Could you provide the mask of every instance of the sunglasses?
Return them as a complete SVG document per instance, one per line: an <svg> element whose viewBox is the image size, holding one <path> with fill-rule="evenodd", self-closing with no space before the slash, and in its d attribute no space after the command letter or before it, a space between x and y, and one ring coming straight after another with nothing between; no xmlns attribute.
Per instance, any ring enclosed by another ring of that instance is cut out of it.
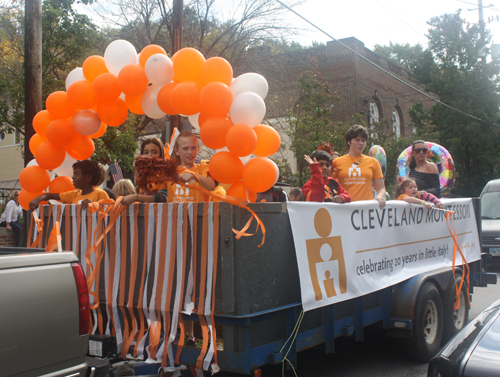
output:
<svg viewBox="0 0 500 377"><path fill-rule="evenodd" d="M428 152L428 148L414 148L412 151L416 153L426 153Z"/></svg>

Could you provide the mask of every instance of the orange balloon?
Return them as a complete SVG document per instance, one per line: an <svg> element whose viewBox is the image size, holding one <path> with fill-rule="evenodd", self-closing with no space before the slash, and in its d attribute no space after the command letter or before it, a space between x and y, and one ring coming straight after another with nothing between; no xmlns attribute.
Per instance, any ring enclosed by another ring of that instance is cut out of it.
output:
<svg viewBox="0 0 500 377"><path fill-rule="evenodd" d="M58 176L51 181L49 185L49 192L52 193L59 193L77 190L74 186L71 178L66 176Z"/></svg>
<svg viewBox="0 0 500 377"><path fill-rule="evenodd" d="M46 135L49 142L58 147L64 147L72 142L76 135L76 131L72 123L65 119L56 119L49 124L46 131Z"/></svg>
<svg viewBox="0 0 500 377"><path fill-rule="evenodd" d="M75 138L72 143L67 146L66 150L68 154L72 157L77 160L85 160L91 157L94 152L95 148L94 142L90 137L77 134Z"/></svg>
<svg viewBox="0 0 500 377"><path fill-rule="evenodd" d="M226 138L226 145L230 152L231 152L237 156L242 157L247 156L251 154L255 148L257 144L257 137L253 129L249 126L245 124L236 124L227 131Z"/></svg>
<svg viewBox="0 0 500 377"><path fill-rule="evenodd" d="M36 193L45 190L49 186L50 180L50 176L48 172L44 169L38 166L34 165L23 168L19 176L19 183L23 189L27 190L27 191Z"/></svg>
<svg viewBox="0 0 500 377"><path fill-rule="evenodd" d="M173 108L179 113L187 116L196 114L200 112L201 108L199 99L201 88L199 84L193 81L185 81L178 84L172 89L170 97L170 102Z"/></svg>
<svg viewBox="0 0 500 377"><path fill-rule="evenodd" d="M49 112L46 110L42 110L37 113L33 119L33 127L36 133L45 138L46 137L45 135L46 129L48 125L53 119Z"/></svg>
<svg viewBox="0 0 500 377"><path fill-rule="evenodd" d="M38 148L43 142L47 141L47 139L38 134L34 134L30 139L29 144L29 148L32 154L35 156Z"/></svg>
<svg viewBox="0 0 500 377"><path fill-rule="evenodd" d="M133 96L126 95L125 98L125 103L127 107L131 112L135 114L140 115L144 114L144 111L142 107L142 99L143 95Z"/></svg>
<svg viewBox="0 0 500 377"><path fill-rule="evenodd" d="M107 129L107 125L104 123L102 123L100 129L94 134L93 135L89 135L90 138L95 139L100 137L105 133Z"/></svg>
<svg viewBox="0 0 500 377"><path fill-rule="evenodd" d="M212 117L205 121L203 126L200 130L200 138L204 145L209 148L214 149L218 149L222 148L226 146L226 135L228 131L233 125L232 121L226 117Z"/></svg>
<svg viewBox="0 0 500 377"><path fill-rule="evenodd" d="M109 72L105 64L105 60L102 56L94 55L87 58L84 62L82 66L83 73L85 77L88 82L93 83L96 77L97 77L101 74Z"/></svg>
<svg viewBox="0 0 500 377"><path fill-rule="evenodd" d="M147 61L152 55L157 54L162 54L167 55L166 51L160 46L158 45L152 44L143 48L140 54L139 59L139 64L144 68Z"/></svg>
<svg viewBox="0 0 500 377"><path fill-rule="evenodd" d="M176 110L171 103L171 93L174 88L178 85L178 83L172 82L162 87L158 93L157 98L157 102L160 109L165 113L171 115L176 115L180 114Z"/></svg>
<svg viewBox="0 0 500 377"><path fill-rule="evenodd" d="M32 200L45 193L42 191L34 193L28 191L24 189L21 189L19 193L18 200L23 209L28 210L29 210L29 205Z"/></svg>
<svg viewBox="0 0 500 377"><path fill-rule="evenodd" d="M202 86L204 86L211 82L219 82L223 83L228 86L231 84L233 76L233 71L231 65L228 61L223 58L219 57L212 57L205 61L202 66L200 72L200 82Z"/></svg>
<svg viewBox="0 0 500 377"><path fill-rule="evenodd" d="M126 105L124 101L120 98L113 101L98 102L97 109L98 115L101 121L112 127L116 127L124 123L128 116L128 110Z"/></svg>
<svg viewBox="0 0 500 377"><path fill-rule="evenodd" d="M210 175L216 180L221 183L233 183L239 181L242 177L244 166L240 159L236 156L230 152L222 151L223 152L218 152L210 159L209 166Z"/></svg>
<svg viewBox="0 0 500 377"><path fill-rule="evenodd" d="M249 190L244 187L243 181L239 181L234 183L233 183L226 193L227 196L233 196L244 200L248 202L256 202L257 198L257 193Z"/></svg>
<svg viewBox="0 0 500 377"><path fill-rule="evenodd" d="M138 96L144 93L148 87L149 81L145 73L145 69L141 65L135 64L129 64L121 69L118 75L118 84L121 91L127 95L134 96Z"/></svg>
<svg viewBox="0 0 500 377"><path fill-rule="evenodd" d="M68 89L67 92L68 99L77 109L84 110L92 109L91 108L96 105L96 97L94 93L92 84L85 80L75 81Z"/></svg>
<svg viewBox="0 0 500 377"><path fill-rule="evenodd" d="M201 69L205 60L202 54L197 50L193 48L183 48L175 53L174 57L172 57L174 72L174 81L179 82L190 81L194 81L198 82L200 79L200 75Z"/></svg>
<svg viewBox="0 0 500 377"><path fill-rule="evenodd" d="M214 116L226 116L229 112L230 107L233 100L233 95L229 87L223 83L217 82L212 82L203 87L200 93L199 99L202 110L203 111Z"/></svg>
<svg viewBox="0 0 500 377"><path fill-rule="evenodd" d="M77 109L72 105L67 96L67 93L62 91L57 91L52 93L47 97L46 102L46 107L53 119L66 119L70 117L76 113Z"/></svg>
<svg viewBox="0 0 500 377"><path fill-rule="evenodd" d="M111 73L104 73L95 78L93 85L93 89L96 97L98 101L110 101L115 100L121 95L121 90L119 86L117 77Z"/></svg>
<svg viewBox="0 0 500 377"><path fill-rule="evenodd" d="M212 117L211 116L211 115L203 111L201 111L198 118L198 123L201 130L201 128L205 121Z"/></svg>
<svg viewBox="0 0 500 377"><path fill-rule="evenodd" d="M272 187L278 178L278 172L274 163L270 159L263 157L256 157L249 161L244 168L243 175L243 182L246 188L255 192L264 192Z"/></svg>
<svg viewBox="0 0 500 377"><path fill-rule="evenodd" d="M267 157L272 155L278 151L280 147L281 143L281 139L279 133L272 127L268 125L259 124L253 128L253 129L257 136L257 145L252 153L260 157Z"/></svg>
<svg viewBox="0 0 500 377"><path fill-rule="evenodd" d="M57 147L48 141L41 143L36 152L36 159L38 166L46 170L50 170L54 169L58 167L63 163L66 156L66 152L64 148Z"/></svg>

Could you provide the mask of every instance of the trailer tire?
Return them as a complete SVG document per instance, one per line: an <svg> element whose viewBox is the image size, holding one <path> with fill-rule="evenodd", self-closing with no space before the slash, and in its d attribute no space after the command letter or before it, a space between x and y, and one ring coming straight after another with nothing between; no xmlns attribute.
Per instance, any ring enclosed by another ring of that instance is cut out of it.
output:
<svg viewBox="0 0 500 377"><path fill-rule="evenodd" d="M433 283L428 282L423 285L416 302L413 331L413 335L409 342L410 356L418 361L427 362L439 351L443 334L443 306L439 292Z"/></svg>
<svg viewBox="0 0 500 377"><path fill-rule="evenodd" d="M457 311L454 310L454 306L456 301L456 289L455 282L452 277L450 281L450 285L446 292L443 295L443 315L444 319L443 340L447 341L455 335L468 323L469 315L469 303L467 297L467 293L468 287L466 282L464 281L460 294L460 305ZM457 276L456 283L459 287L463 276Z"/></svg>

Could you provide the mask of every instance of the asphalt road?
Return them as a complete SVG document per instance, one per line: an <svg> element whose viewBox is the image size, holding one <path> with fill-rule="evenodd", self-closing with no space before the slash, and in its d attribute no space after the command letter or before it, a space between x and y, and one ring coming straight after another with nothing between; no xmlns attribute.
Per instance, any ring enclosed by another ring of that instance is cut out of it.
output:
<svg viewBox="0 0 500 377"><path fill-rule="evenodd" d="M385 337L383 331L375 328L368 328L365 333L365 341L358 343L349 338L340 338L336 340L336 353L327 355L322 350L317 348L298 353L297 377L366 377L370 376L397 377L422 377L427 376L427 363L421 363L413 361L407 356L404 345L400 339ZM471 319L500 297L500 284L483 288L474 288L473 300L469 316ZM262 368L262 377L278 377L282 375L281 365L270 365ZM500 261L489 262L488 272L496 272L500 283ZM220 373L218 377L236 377L236 374ZM285 371L285 377L295 376L292 371Z"/></svg>

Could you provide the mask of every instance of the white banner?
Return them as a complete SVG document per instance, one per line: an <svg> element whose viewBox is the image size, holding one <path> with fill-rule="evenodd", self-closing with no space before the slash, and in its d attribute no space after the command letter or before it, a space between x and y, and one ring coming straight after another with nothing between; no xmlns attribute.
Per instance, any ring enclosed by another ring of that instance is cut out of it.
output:
<svg viewBox="0 0 500 377"><path fill-rule="evenodd" d="M428 210L420 205L409 204L402 201L388 201L385 208L380 209L376 201L364 201L346 204L299 202L288 202L287 206L293 234L300 279L303 310L309 310L364 295L398 283L418 274L452 265L454 243L452 234L455 230L464 252L466 263L480 259L480 244L473 205L471 199L442 199L445 209L454 211L451 231L447 228L446 211ZM457 250L455 264L462 264L462 258Z"/></svg>

